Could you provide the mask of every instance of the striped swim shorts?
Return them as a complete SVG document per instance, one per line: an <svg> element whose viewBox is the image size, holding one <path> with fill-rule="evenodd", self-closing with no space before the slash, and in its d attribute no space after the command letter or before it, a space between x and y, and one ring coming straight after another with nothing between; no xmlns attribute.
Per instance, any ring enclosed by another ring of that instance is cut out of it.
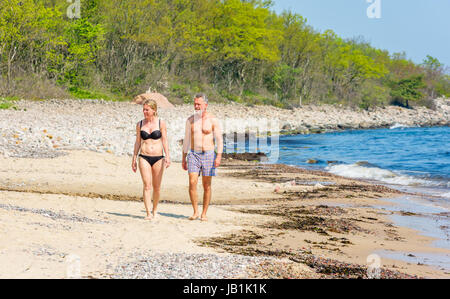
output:
<svg viewBox="0 0 450 299"><path fill-rule="evenodd" d="M213 150L209 151L201 152L193 151L191 150L187 157L188 173L198 173L200 176L200 171L202 174L202 176L215 176L215 168L214 163L216 156L215 152Z"/></svg>

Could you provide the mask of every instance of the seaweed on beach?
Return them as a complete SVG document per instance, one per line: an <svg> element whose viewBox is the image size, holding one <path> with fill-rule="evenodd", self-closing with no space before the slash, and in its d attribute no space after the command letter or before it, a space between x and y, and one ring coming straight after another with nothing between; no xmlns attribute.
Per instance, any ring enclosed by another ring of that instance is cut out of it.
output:
<svg viewBox="0 0 450 299"><path fill-rule="evenodd" d="M250 161L257 161L259 162L267 158L266 154L261 152L257 152L259 153L224 153L222 154L222 158L226 160L231 160Z"/></svg>
<svg viewBox="0 0 450 299"><path fill-rule="evenodd" d="M233 247L237 246L238 247L252 245L257 244L259 240L263 238L261 235L259 235L252 231L247 230L243 230L238 235L233 233L226 237L216 237L210 238L203 240L198 241L198 244L213 247L229 247L229 246Z"/></svg>
<svg viewBox="0 0 450 299"><path fill-rule="evenodd" d="M350 182L330 185L315 189L306 191L294 191L290 190L284 191L285 196L284 199L289 200L323 198L331 198L338 197L345 193L344 197L350 198L359 197L364 193L364 197L377 198L384 197L386 193L398 194L403 192L385 186L373 184L341 177L324 171L316 170L312 170L280 164L237 163L233 165L228 165L227 168L231 170L239 170L225 174L228 176L260 181L276 184L281 184L293 181L297 182L314 181L319 181L325 178L330 179L340 179ZM308 186L309 184L296 183L299 186Z"/></svg>
<svg viewBox="0 0 450 299"><path fill-rule="evenodd" d="M317 273L324 274L326 278L363 279L371 278L369 275L369 271L368 267L356 264L346 263L335 260L317 257L312 255L298 255L289 259L301 263L303 263L312 268ZM373 278L388 279L418 279L420 277L386 269L380 268L378 273Z"/></svg>
<svg viewBox="0 0 450 299"><path fill-rule="evenodd" d="M289 207L279 206L268 206L262 209L243 209L239 210L240 212L252 214L269 215L276 216L299 215L316 215L339 216L347 213L347 211L343 208L324 205L314 205L308 206L302 205L300 206Z"/></svg>
<svg viewBox="0 0 450 299"><path fill-rule="evenodd" d="M281 259L286 258L296 263L305 264L314 271L314 278L338 278L365 279L369 278L367 266L346 263L335 260L317 257L307 248L298 249L286 248L280 249L272 242L267 241L268 237L276 237L290 229L314 231L318 233L329 237L327 241L315 242L309 241L313 248L342 252L338 248L353 245L349 238L329 236L330 232L348 233L354 230L367 232L354 224L354 220L335 216L342 216L348 212L344 209L325 205L307 206L302 205L290 207L278 206L269 206L259 209L245 209L240 212L282 217L284 221L278 222L272 222L262 225L265 234L256 231L257 227L253 229L247 229L222 236L196 240L197 244L223 250L228 253L252 256L262 256L275 257ZM382 279L411 278L418 278L415 276L381 268L378 277ZM277 272L276 267L271 267L269 271L263 271L267 278L278 278L287 276L285 271ZM304 278L304 273L299 275Z"/></svg>
<svg viewBox="0 0 450 299"><path fill-rule="evenodd" d="M308 199L309 200L330 198L331 199L340 197L351 198L357 198L363 196L366 198L379 198L384 197L386 193L399 193L399 191L394 191L387 187L378 185L360 184L338 184L334 185L331 185L306 191L294 191L288 190L283 193L285 199L290 201L299 199L302 200Z"/></svg>
<svg viewBox="0 0 450 299"><path fill-rule="evenodd" d="M281 223L276 223L276 222L263 225L266 228L285 229L305 231L310 231L315 232L319 234L328 236L330 232L339 233L348 233L358 231L363 231L368 232L358 226L354 224L352 220L346 219L338 219L328 218L313 216L299 216L295 217L289 217L289 220Z"/></svg>
<svg viewBox="0 0 450 299"><path fill-rule="evenodd" d="M142 196L134 196L122 194L118 195L119 194L103 194L91 192L81 193L83 192L67 192L47 190L37 190L33 188L32 189L20 188L14 188L10 187L0 186L0 191L24 192L25 193L48 194L53 194L69 196L74 196L92 198L100 198L105 200L122 201L142 201ZM165 201L160 201L163 202Z"/></svg>
<svg viewBox="0 0 450 299"><path fill-rule="evenodd" d="M328 279L332 278L347 279L364 279L371 278L368 274L368 267L361 265L341 262L336 260L317 257L307 250L297 250L299 251L274 249L257 241L262 238L262 236L250 230L245 230L238 233L234 233L219 237L205 239L195 241L200 245L224 250L229 253L251 256L261 256L281 258L286 258L295 263L299 263L304 264L311 268L315 273L314 277L324 278ZM382 279L416 279L420 277L399 272L381 268L376 277ZM261 271L258 276L264 275L264 278L285 278L287 274L279 268L274 267L270 267L270 271ZM290 278L296 278L294 274L290 273ZM300 278L305 278L303 273ZM248 240L247 244L243 240Z"/></svg>
<svg viewBox="0 0 450 299"><path fill-rule="evenodd" d="M346 218L342 217L336 218L333 216L341 216L347 213L344 209L337 207L330 207L325 205L291 207L269 206L263 209L253 209L239 210L242 212L247 213L282 217L284 221L275 221L266 223L260 226L264 227L262 228L285 230L290 230L311 231L323 235L329 235L329 232L342 233L348 233L356 231L370 233L369 231L363 229L354 223L355 221L351 218Z"/></svg>

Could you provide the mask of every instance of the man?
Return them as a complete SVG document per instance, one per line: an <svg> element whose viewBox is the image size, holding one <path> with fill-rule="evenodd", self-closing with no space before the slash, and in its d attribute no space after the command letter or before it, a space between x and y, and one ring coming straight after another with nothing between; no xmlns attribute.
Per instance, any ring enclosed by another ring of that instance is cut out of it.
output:
<svg viewBox="0 0 450 299"><path fill-rule="evenodd" d="M194 105L195 113L187 119L183 143L182 166L184 170L188 170L189 180L189 192L190 198L194 211L193 215L188 219L195 220L199 218L197 192L197 185L200 174L202 174L202 183L204 191L203 198L203 209L200 218L203 221L207 221L206 213L211 199L211 187L212 177L215 176L215 170L220 165L223 149L223 144L222 131L218 119L213 115L207 112L208 100L205 94L197 94L194 99ZM217 144L217 155L214 150Z"/></svg>

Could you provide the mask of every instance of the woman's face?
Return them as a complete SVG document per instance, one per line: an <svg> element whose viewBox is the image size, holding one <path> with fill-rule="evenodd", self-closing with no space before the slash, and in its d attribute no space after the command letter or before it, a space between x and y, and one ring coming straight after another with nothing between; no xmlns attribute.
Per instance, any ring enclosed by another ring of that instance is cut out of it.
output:
<svg viewBox="0 0 450 299"><path fill-rule="evenodd" d="M148 118L154 115L155 113L155 111L148 105L144 105L143 108L143 113L145 118Z"/></svg>

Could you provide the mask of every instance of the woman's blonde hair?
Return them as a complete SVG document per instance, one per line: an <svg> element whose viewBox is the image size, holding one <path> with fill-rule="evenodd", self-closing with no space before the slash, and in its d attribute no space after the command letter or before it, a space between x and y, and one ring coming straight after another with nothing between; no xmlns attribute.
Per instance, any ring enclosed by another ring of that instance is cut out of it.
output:
<svg viewBox="0 0 450 299"><path fill-rule="evenodd" d="M155 116L158 116L157 111L157 105L156 101L151 99L146 99L148 100L143 101L142 106L147 105L155 111Z"/></svg>

